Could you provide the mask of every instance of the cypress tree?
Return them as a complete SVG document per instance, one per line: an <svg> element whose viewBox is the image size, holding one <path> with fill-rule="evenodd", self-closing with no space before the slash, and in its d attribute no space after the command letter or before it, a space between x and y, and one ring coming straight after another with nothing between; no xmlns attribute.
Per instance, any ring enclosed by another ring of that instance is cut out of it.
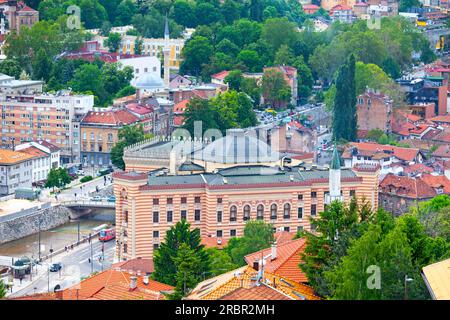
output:
<svg viewBox="0 0 450 320"><path fill-rule="evenodd" d="M333 139L336 141L342 139L349 141L354 141L357 137L357 125L356 102L355 66L355 58L352 53L340 67L338 71L335 83L336 89L336 93L333 104L333 120L332 124L333 132Z"/></svg>

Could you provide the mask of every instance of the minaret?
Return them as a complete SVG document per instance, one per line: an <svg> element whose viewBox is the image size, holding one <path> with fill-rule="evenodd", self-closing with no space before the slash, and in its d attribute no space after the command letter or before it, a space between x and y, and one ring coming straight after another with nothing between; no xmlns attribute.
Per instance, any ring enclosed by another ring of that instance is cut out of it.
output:
<svg viewBox="0 0 450 320"><path fill-rule="evenodd" d="M325 202L330 203L336 200L342 201L341 190L341 168L339 156L336 145L335 144L329 171L329 199Z"/></svg>
<svg viewBox="0 0 450 320"><path fill-rule="evenodd" d="M166 13L165 24L164 38L165 42L163 50L164 62L164 87L169 88L170 79L169 54L170 56L169 36L169 25L167 15Z"/></svg>

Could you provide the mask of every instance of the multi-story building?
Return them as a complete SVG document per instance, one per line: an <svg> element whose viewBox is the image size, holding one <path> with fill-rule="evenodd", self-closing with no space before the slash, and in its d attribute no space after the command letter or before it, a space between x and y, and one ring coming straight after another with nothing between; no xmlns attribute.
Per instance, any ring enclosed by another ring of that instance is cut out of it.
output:
<svg viewBox="0 0 450 320"><path fill-rule="evenodd" d="M391 121L393 102L390 98L383 94L367 88L366 92L357 97L357 110L358 130L365 131L369 131L375 129L379 129L385 132L391 132Z"/></svg>
<svg viewBox="0 0 450 320"><path fill-rule="evenodd" d="M155 57L162 60L163 54L163 50L166 44L166 38L142 38L141 55ZM178 39L168 39L169 55L169 65L170 69L178 70L182 61L181 54L186 39L180 38ZM132 55L136 54L135 45L137 36L123 35L121 45L119 50L119 54L128 55ZM106 49L103 44L107 37L97 36L96 35L95 39L101 46L101 51Z"/></svg>
<svg viewBox="0 0 450 320"><path fill-rule="evenodd" d="M116 110L94 111L89 111L83 118L80 123L81 149L81 163L85 166L106 166L111 164L110 155L111 149L118 141L118 133L121 128L126 125L130 125L139 122L139 118L126 109L114 109Z"/></svg>
<svg viewBox="0 0 450 320"><path fill-rule="evenodd" d="M16 151L31 155L33 156L32 163L33 163L32 174L32 184L43 181L47 179L48 174L52 168L58 168L60 165L60 149L57 147L45 141L39 140L41 141L35 141L29 142L19 145L15 147L15 151Z"/></svg>
<svg viewBox="0 0 450 320"><path fill-rule="evenodd" d="M130 66L133 70L133 79L130 81L131 85L134 85L139 77L145 74L154 74L160 77L161 75L161 65L160 61L157 57L151 56L138 56L140 57L124 58L119 58L118 62L122 67Z"/></svg>
<svg viewBox="0 0 450 320"><path fill-rule="evenodd" d="M147 173L132 171L114 173L114 192L116 199L116 230L118 245L116 250L119 261L139 257L152 257L153 251L163 240L167 231L177 222L184 218L194 228L199 228L203 238L212 235L225 240L242 235L246 222L252 219L265 221L273 225L274 231L279 230L294 232L304 229L314 231L309 218L317 217L329 201L338 198L347 202L355 195L358 199L364 198L371 202L373 209L378 207L378 166L364 165L356 166L352 169L341 169L335 152L333 159L332 170L301 166L285 168L256 165L239 166L222 169L209 173L182 175L169 175L163 169Z"/></svg>
<svg viewBox="0 0 450 320"><path fill-rule="evenodd" d="M419 149L398 147L389 145L383 145L376 143L359 143L351 142L349 146L344 151L342 155L345 167L350 168L360 164L369 165L379 165L381 169L381 173L384 174L392 171L392 165L395 164L409 165L423 162L424 157L422 153Z"/></svg>
<svg viewBox="0 0 450 320"><path fill-rule="evenodd" d="M61 163L79 162L79 122L82 116L93 108L94 100L93 95L82 95L74 94L68 91L61 91L55 94L43 93L42 89L43 81L16 80L12 77L0 74L0 95L1 121L0 125L2 146L13 149L15 145L35 140L43 140L55 145L61 149Z"/></svg>
<svg viewBox="0 0 450 320"><path fill-rule="evenodd" d="M0 149L0 196L14 194L16 189L21 188L32 188L32 169L33 165L32 160L35 156L24 153L4 149Z"/></svg>
<svg viewBox="0 0 450 320"><path fill-rule="evenodd" d="M340 4L331 8L329 12L331 17L332 21L339 21L345 23L352 23L355 21L356 17L351 7L347 5L344 5Z"/></svg>
<svg viewBox="0 0 450 320"><path fill-rule="evenodd" d="M39 21L39 12L33 9L26 5L23 1L9 0L4 0L0 2L0 23L2 24L1 31L1 35L11 31L20 32L21 27L24 26L31 28L33 25Z"/></svg>

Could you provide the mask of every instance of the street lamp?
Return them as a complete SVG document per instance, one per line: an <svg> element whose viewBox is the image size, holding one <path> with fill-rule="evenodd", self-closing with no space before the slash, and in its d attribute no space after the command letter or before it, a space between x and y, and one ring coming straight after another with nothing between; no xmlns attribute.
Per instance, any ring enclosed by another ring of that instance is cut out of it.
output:
<svg viewBox="0 0 450 320"><path fill-rule="evenodd" d="M415 279L411 278L409 278L405 273L404 283L405 289L404 300L408 300L408 296L407 285L408 282L411 282Z"/></svg>

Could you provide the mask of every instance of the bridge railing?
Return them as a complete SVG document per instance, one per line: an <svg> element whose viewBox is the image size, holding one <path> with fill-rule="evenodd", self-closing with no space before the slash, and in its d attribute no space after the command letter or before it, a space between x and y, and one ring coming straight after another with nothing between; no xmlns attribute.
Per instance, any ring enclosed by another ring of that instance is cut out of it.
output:
<svg viewBox="0 0 450 320"><path fill-rule="evenodd" d="M115 206L115 203L104 200L100 201L84 200L68 200L70 201L65 201L61 202L61 205L69 207L72 206L85 206L96 207L100 206L113 207Z"/></svg>

